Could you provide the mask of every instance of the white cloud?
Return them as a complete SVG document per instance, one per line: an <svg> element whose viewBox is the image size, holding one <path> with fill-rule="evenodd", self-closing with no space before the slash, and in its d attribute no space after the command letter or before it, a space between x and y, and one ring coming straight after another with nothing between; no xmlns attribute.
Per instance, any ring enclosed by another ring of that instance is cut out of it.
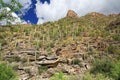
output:
<svg viewBox="0 0 120 80"><path fill-rule="evenodd" d="M37 0L36 9L36 13L39 20L38 19L38 24L41 23L49 21L52 21L57 20L66 16L67 11L70 9L74 10L79 16L81 16L91 12L100 12L106 14L115 13L119 13L120 11L120 0L51 0L51 2L52 3L48 4L47 3L43 4L39 1L41 0Z"/></svg>

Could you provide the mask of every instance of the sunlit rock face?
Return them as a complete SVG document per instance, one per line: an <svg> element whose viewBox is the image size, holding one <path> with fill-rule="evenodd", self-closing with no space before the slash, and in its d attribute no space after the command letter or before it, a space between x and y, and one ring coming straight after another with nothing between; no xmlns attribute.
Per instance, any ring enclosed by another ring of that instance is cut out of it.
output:
<svg viewBox="0 0 120 80"><path fill-rule="evenodd" d="M10 24L23 24L25 22L22 22L22 21L18 16L16 13L12 12L11 11L10 13L11 9L7 7L5 8L0 9L0 13L4 12L3 11L7 14L4 16L4 19L0 20L0 25L7 25L9 21ZM9 17L14 18L10 20L7 20L8 18Z"/></svg>
<svg viewBox="0 0 120 80"><path fill-rule="evenodd" d="M67 15L68 18L78 18L78 17L77 13L72 10L68 10Z"/></svg>

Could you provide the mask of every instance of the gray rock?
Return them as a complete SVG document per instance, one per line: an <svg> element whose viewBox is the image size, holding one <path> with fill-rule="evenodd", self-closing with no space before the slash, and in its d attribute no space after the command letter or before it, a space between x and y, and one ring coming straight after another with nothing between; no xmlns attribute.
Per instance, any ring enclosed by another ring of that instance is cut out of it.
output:
<svg viewBox="0 0 120 80"><path fill-rule="evenodd" d="M35 63L42 66L53 67L54 67L58 65L59 61L60 60L43 60Z"/></svg>
<svg viewBox="0 0 120 80"><path fill-rule="evenodd" d="M48 60L55 60L59 58L55 55L50 55L45 58Z"/></svg>
<svg viewBox="0 0 120 80"><path fill-rule="evenodd" d="M24 74L20 75L20 76L19 80L28 80L29 76L29 74Z"/></svg>
<svg viewBox="0 0 120 80"><path fill-rule="evenodd" d="M41 61L41 60L46 58L46 56L40 56L36 59L39 61Z"/></svg>

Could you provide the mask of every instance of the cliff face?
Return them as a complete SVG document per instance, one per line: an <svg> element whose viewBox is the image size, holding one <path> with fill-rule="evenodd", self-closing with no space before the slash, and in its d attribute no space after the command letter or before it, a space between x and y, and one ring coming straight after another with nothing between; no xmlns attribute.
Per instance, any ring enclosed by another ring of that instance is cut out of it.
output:
<svg viewBox="0 0 120 80"><path fill-rule="evenodd" d="M56 73L62 72L65 75L69 77L69 75L74 75L80 77L76 80L82 79L81 75L85 75L85 73L91 71L93 66L93 63L99 59L104 60L109 60L109 59L115 63L119 62L120 52L120 23L119 25L120 19L120 15L111 16L106 16L102 14L98 13L90 13L82 17L78 18L77 14L73 11L69 10L67 15L67 19L66 17L58 21L54 22L50 22L40 25L18 25L7 27L0 27L0 46L1 44L0 51L0 62L7 62L7 64L14 66L15 69L19 76L19 79L38 80L40 78L43 80L47 78L49 79ZM103 62L105 65L109 65L107 63ZM71 80L71 77L70 79L67 80Z"/></svg>

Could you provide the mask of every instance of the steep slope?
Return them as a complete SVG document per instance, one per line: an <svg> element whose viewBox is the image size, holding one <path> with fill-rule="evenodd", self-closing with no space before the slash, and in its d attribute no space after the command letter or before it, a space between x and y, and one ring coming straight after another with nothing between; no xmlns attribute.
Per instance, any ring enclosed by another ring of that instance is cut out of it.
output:
<svg viewBox="0 0 120 80"><path fill-rule="evenodd" d="M0 62L7 62L8 65L12 65L15 70L16 70L18 74L20 79L25 79L34 80L42 77L42 79L51 77L54 74L62 71L64 74L69 75L84 75L84 73L92 69L93 62L94 62L98 59L107 59L108 57L112 60L118 62L120 58L120 15L111 15L107 16L102 14L93 12L79 18L66 17L58 21L52 22L48 22L41 25L18 25L6 27L0 27L0 46L1 44L0 51ZM80 76L81 80L83 79Z"/></svg>

